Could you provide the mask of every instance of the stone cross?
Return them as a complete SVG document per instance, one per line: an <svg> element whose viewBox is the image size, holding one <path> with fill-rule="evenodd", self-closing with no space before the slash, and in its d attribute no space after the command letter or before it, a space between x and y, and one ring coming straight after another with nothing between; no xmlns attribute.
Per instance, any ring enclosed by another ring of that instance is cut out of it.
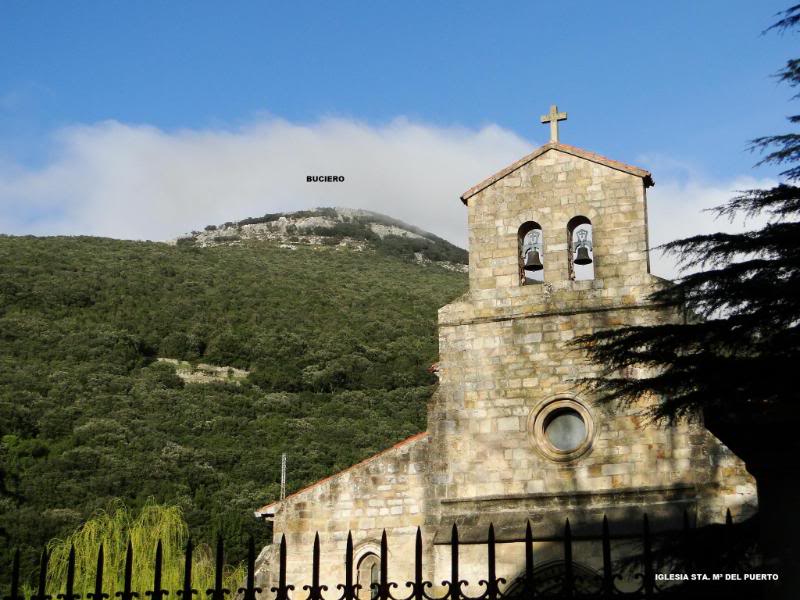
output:
<svg viewBox="0 0 800 600"><path fill-rule="evenodd" d="M567 112L558 112L556 105L551 105L549 114L540 117L542 123L550 123L550 143L556 143L559 141L558 132L558 121L565 120L567 119Z"/></svg>

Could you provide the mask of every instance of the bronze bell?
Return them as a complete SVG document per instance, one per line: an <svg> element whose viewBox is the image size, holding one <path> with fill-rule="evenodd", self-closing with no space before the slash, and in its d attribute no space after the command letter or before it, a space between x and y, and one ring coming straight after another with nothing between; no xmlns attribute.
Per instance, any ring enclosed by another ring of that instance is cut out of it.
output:
<svg viewBox="0 0 800 600"><path fill-rule="evenodd" d="M577 250L577 254L574 263L578 265L587 265L592 263L592 259L590 258L588 248L585 246L580 246Z"/></svg>
<svg viewBox="0 0 800 600"><path fill-rule="evenodd" d="M524 266L524 270L534 272L539 271L543 269L543 265L540 259L539 252L536 250L530 250L526 255Z"/></svg>

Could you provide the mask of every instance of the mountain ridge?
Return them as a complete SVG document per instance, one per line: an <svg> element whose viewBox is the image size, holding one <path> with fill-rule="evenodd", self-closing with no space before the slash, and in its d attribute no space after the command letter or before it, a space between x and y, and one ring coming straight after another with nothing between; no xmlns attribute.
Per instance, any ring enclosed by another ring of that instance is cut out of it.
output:
<svg viewBox="0 0 800 600"><path fill-rule="evenodd" d="M203 231L193 231L168 242L177 245L207 247L223 245L237 245L255 240L276 243L285 248L294 249L300 246L338 246L361 252L370 248L396 254L420 264L434 263L449 270L460 272L467 272L468 255L467 251L427 231L394 218L373 211L340 207L323 207L315 209L283 213L267 213L260 217L250 217L236 221L230 221L216 225L207 225Z"/></svg>

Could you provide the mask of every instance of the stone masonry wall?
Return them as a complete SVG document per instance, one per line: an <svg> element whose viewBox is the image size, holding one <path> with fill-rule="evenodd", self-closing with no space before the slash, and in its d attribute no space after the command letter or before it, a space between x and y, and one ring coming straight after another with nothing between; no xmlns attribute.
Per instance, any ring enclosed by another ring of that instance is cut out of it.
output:
<svg viewBox="0 0 800 600"><path fill-rule="evenodd" d="M387 530L392 568L397 575L404 577L413 572L414 543L417 526L424 526L428 469L428 435L424 433L413 437L380 454L286 498L283 502L276 504L273 546L267 570L273 579L277 576L277 549L281 535L285 533L287 545L287 581L302 586L311 582L311 553L315 535L319 533L321 552L321 582L329 586L328 596L336 596L336 584L344 582L344 559L348 532L352 532L356 561L367 551L378 553L382 531Z"/></svg>
<svg viewBox="0 0 800 600"><path fill-rule="evenodd" d="M412 576L416 527L421 527L424 541L424 577L437 583L448 578L450 530L456 523L464 543L460 573L472 583L485 577L487 524L494 524L498 542L498 574L512 580L525 564L520 542L526 520L531 520L538 536L558 536L568 516L576 534L595 535L605 513L614 531L636 532L643 512L652 517L653 530L679 525L685 510L699 524L722 521L728 507L736 520L755 508L755 487L742 462L697 422L660 427L647 423L645 406L604 406L577 382L598 372L570 342L581 334L627 325L678 322L683 316L649 302L649 293L668 283L649 274L645 188L641 177L553 147L468 199L470 238L470 292L439 310L440 386L429 403L427 432L266 508L276 511L271 576L275 577L275 549L284 531L288 540L288 581L301 585L309 583L314 534L319 531L322 554L321 577L330 597L343 578L347 533L352 530L357 559L367 551L377 552L383 529L389 536L389 580L404 581ZM565 462L552 459L532 429L538 409L556 398L581 403L594 427L591 445L583 454ZM581 282L570 279L567 222L578 214L592 220L595 280ZM543 228L544 283L521 285L518 229L526 221L535 221ZM591 567L599 566L599 547L588 542L575 544L576 559ZM538 559L559 558L560 545L537 541Z"/></svg>
<svg viewBox="0 0 800 600"><path fill-rule="evenodd" d="M440 310L440 388L428 414L434 460L431 480L438 498L451 499L513 497L606 491L609 506L620 503L614 493L635 488L653 493L675 486L687 489L685 503L695 498L692 509L701 521L721 519L727 506L736 516L742 506L752 508L755 489L741 462L699 424L680 423L668 428L647 425L646 406L601 406L577 381L598 373L579 351L568 344L576 337L602 329L636 324L645 325L678 321L682 316L649 303L648 294L666 283L648 273L646 203L642 178L554 149L545 153L469 199L470 249L470 293ZM585 404L594 424L594 438L589 452L570 462L556 462L544 455L532 431L532 417L540 406L555 398L574 398ZM567 221L580 214L592 221L595 280L571 281L568 268ZM527 220L541 224L543 232L544 284L520 285L518 229Z"/></svg>
<svg viewBox="0 0 800 600"><path fill-rule="evenodd" d="M470 289L474 291L487 290L491 293L519 286L518 229L524 222L535 221L542 227L543 245L544 281L553 283L569 281L567 225L571 217L584 216L592 221L596 280L627 279L627 285L640 285L648 271L646 204L642 178L554 149L545 153L469 199Z"/></svg>

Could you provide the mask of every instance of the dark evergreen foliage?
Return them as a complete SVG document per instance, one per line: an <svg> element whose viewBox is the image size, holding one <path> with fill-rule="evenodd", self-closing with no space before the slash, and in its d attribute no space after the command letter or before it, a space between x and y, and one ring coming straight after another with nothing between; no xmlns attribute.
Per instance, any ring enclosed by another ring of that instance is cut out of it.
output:
<svg viewBox="0 0 800 600"><path fill-rule="evenodd" d="M761 163L787 165L782 174L786 181L772 188L745 191L714 211L722 218L767 216L767 225L743 233L699 235L665 244L663 250L678 257L686 275L652 295L652 300L683 312L681 323L601 331L575 340L602 369L601 376L584 381L606 401L635 402L645 397L659 399L649 414L655 419L669 421L685 417L703 417L708 428L743 459L758 483L762 553L782 567L793 593L798 593L798 533L790 512L800 498L800 465L796 464L800 443L797 428L800 417L800 393L795 375L800 359L800 188L800 133L761 137L752 142L753 149L767 152ZM792 86L800 85L800 62L793 58L777 76ZM774 28L784 31L800 25L800 4L788 9ZM800 114L788 118L791 124L800 122Z"/></svg>
<svg viewBox="0 0 800 600"><path fill-rule="evenodd" d="M666 244L661 249L676 256L687 274L678 281L653 294L652 300L685 311L686 319L682 324L626 328L599 332L577 340L604 369L603 376L590 381L609 400L635 401L653 392L662 400L651 415L658 419L673 419L696 413L696 409L721 408L728 412L738 411L767 413L795 406L798 393L793 372L800 350L800 189L793 183L800 179L800 167L794 166L783 172L788 182L770 189L745 191L714 211L721 217L769 215L771 221L761 228L738 234L715 233L695 236ZM759 148L778 147L761 162L794 164L800 156L800 134L761 137L752 143ZM793 27L800 19L800 4L788 10L777 28ZM800 83L793 59L780 74L794 85ZM627 367L650 366L650 376L624 376ZM800 122L800 115L789 118L793 122Z"/></svg>

